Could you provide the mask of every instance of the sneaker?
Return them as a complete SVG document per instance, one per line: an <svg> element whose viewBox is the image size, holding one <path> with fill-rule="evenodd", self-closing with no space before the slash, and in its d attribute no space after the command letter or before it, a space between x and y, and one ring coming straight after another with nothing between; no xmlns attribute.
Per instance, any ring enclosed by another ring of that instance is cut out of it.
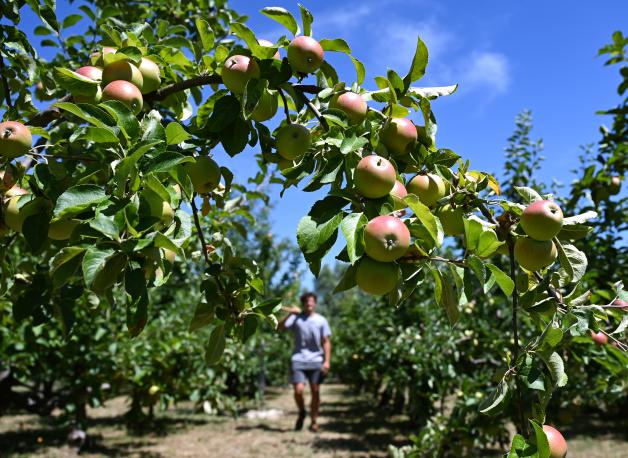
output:
<svg viewBox="0 0 628 458"><path fill-rule="evenodd" d="M312 423L309 428L310 431L315 433L318 432L320 427L319 426L317 423Z"/></svg>
<svg viewBox="0 0 628 458"><path fill-rule="evenodd" d="M307 414L305 410L301 411L300 410L295 426L295 431L299 431L302 430L304 423L305 417L306 419Z"/></svg>

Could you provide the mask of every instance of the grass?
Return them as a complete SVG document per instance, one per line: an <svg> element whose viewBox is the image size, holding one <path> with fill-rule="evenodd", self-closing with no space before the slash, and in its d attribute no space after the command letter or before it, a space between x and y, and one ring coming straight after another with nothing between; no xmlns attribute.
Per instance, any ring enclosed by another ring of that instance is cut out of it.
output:
<svg viewBox="0 0 628 458"><path fill-rule="evenodd" d="M284 415L275 420L252 420L241 418L214 417L195 412L189 404L158 414L149 431L142 435L135 435L126 430L122 415L128 407L123 398L112 399L103 407L90 411L89 444L80 454L85 457L135 457L139 458L196 457L208 456L230 458L269 457L273 458L298 457L337 458L385 457L388 444L403 445L413 430L405 417L397 416L382 418L366 399L353 396L343 385L325 385L323 391L323 411L320 419L321 431L315 434L308 431L294 432L293 426L296 413L289 389L281 389L270 393L266 407L283 410ZM53 417L44 419L29 414L0 417L0 457L49 457L56 458L76 456L76 451L66 444L67 431L59 427L59 420ZM628 441L626 424L607 424L597 419L585 424L575 422L575 428L565 430L570 449L569 458L616 458L628 456Z"/></svg>

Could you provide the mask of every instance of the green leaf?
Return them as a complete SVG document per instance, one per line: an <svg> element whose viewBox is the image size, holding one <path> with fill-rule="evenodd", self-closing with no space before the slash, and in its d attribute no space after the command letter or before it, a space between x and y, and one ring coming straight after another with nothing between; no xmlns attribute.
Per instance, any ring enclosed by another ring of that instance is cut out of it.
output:
<svg viewBox="0 0 628 458"><path fill-rule="evenodd" d="M319 42L324 51L341 52L349 55L351 54L351 50L349 46L346 41L340 38L335 39L323 39Z"/></svg>
<svg viewBox="0 0 628 458"><path fill-rule="evenodd" d="M417 43L414 56L409 70L403 81L404 83L404 90L407 90L413 82L419 80L424 76L428 61L428 50L424 42L417 35Z"/></svg>
<svg viewBox="0 0 628 458"><path fill-rule="evenodd" d="M214 328L211 334L207 344L206 349L205 360L206 364L211 366L216 364L219 362L223 355L226 343L225 328L225 324L220 324Z"/></svg>
<svg viewBox="0 0 628 458"><path fill-rule="evenodd" d="M529 187L523 187L513 186L519 195L523 198L526 203L531 203L536 201L543 200L543 199L537 191Z"/></svg>
<svg viewBox="0 0 628 458"><path fill-rule="evenodd" d="M281 310L282 298L278 297L276 298L266 299L253 308L257 312L261 312L264 316L268 316L273 315L277 313Z"/></svg>
<svg viewBox="0 0 628 458"><path fill-rule="evenodd" d="M357 265L349 265L339 282L336 286L333 291L334 294L351 289L357 285L355 276L357 268Z"/></svg>
<svg viewBox="0 0 628 458"><path fill-rule="evenodd" d="M529 420L533 428L535 435L535 440L538 456L538 458L550 458L550 449L547 437L540 424L533 420Z"/></svg>
<svg viewBox="0 0 628 458"><path fill-rule="evenodd" d="M68 112L92 124L97 127L108 129L115 135L115 132L105 123L100 119L93 115L87 112L80 107L75 104L67 102L56 102L53 106ZM87 107L87 104L82 106Z"/></svg>
<svg viewBox="0 0 628 458"><path fill-rule="evenodd" d="M539 353L547 366L550 373L557 387L562 387L566 385L568 381L568 377L565 372L563 360L557 352L553 352L546 356L541 353Z"/></svg>
<svg viewBox="0 0 628 458"><path fill-rule="evenodd" d="M171 151L167 151L157 156L148 162L144 170L145 173L153 173L166 172L171 170L180 164L188 162L194 162L194 158L191 156L185 156L179 153Z"/></svg>
<svg viewBox="0 0 628 458"><path fill-rule="evenodd" d="M213 49L215 40L214 34L209 24L204 20L200 18L195 19L195 24L197 28L203 49L206 53Z"/></svg>
<svg viewBox="0 0 628 458"><path fill-rule="evenodd" d="M514 282L509 276L496 266L490 263L486 264L486 266L491 272L496 282L504 294L508 297L510 297L514 289Z"/></svg>
<svg viewBox="0 0 628 458"><path fill-rule="evenodd" d="M290 12L284 8L278 7L266 7L261 10L261 13L270 18L276 21L286 27L293 35L297 35L299 32L299 28L297 22Z"/></svg>
<svg viewBox="0 0 628 458"><path fill-rule="evenodd" d="M455 325L459 320L460 317L458 305L458 298L448 277L438 270L436 269L432 269L432 273L435 281L434 292L437 303L444 308L451 326Z"/></svg>
<svg viewBox="0 0 628 458"><path fill-rule="evenodd" d="M479 407L479 411L484 414L491 415L495 414L503 408L502 404L506 401L509 388L507 382L502 379L497 386L491 393L482 403Z"/></svg>
<svg viewBox="0 0 628 458"><path fill-rule="evenodd" d="M594 211L588 211L578 215L567 217L563 219L563 227L566 226L576 225L583 224L590 220L598 217L598 213Z"/></svg>
<svg viewBox="0 0 628 458"><path fill-rule="evenodd" d="M62 28L66 29L74 25L79 22L82 18L82 16L78 14L71 14L64 19L62 23Z"/></svg>
<svg viewBox="0 0 628 458"><path fill-rule="evenodd" d="M558 251L558 257L562 268L560 272L562 283L566 284L579 281L585 275L588 262L585 254L574 246L570 244L563 244L555 239L554 242Z"/></svg>
<svg viewBox="0 0 628 458"><path fill-rule="evenodd" d="M427 206L422 203L416 195L410 194L404 198L404 201L413 212L421 223L426 229L436 246L441 246L444 235L440 221L435 217Z"/></svg>
<svg viewBox="0 0 628 458"><path fill-rule="evenodd" d="M75 215L83 211L104 201L108 198L104 190L97 185L87 184L82 184L71 187L61 194L57 200L54 212L55 219Z"/></svg>
<svg viewBox="0 0 628 458"><path fill-rule="evenodd" d="M340 145L340 150L342 154L346 155L352 152L356 151L360 149L369 143L368 139L364 137L355 135L356 134L351 134L351 136L343 138Z"/></svg>
<svg viewBox="0 0 628 458"><path fill-rule="evenodd" d="M140 124L135 114L122 102L115 100L111 100L99 104L99 107L108 112L115 121L117 126L123 131L127 139L137 140L141 134Z"/></svg>
<svg viewBox="0 0 628 458"><path fill-rule="evenodd" d="M103 270L107 261L115 252L111 249L101 249L94 247L89 247L85 253L82 264L83 275L85 283L90 289L95 282L97 277Z"/></svg>
<svg viewBox="0 0 628 458"><path fill-rule="evenodd" d="M179 144L188 139L192 137L179 123L175 122L170 122L166 128L166 137L168 145L174 145Z"/></svg>
<svg viewBox="0 0 628 458"><path fill-rule="evenodd" d="M235 22L230 25L232 32L244 41L249 49L255 54L261 46L260 46L254 33L245 25L241 23ZM269 57L273 56L271 54Z"/></svg>
<svg viewBox="0 0 628 458"><path fill-rule="evenodd" d="M129 269L125 272L125 289L128 296L126 309L127 315L127 328L132 337L139 335L144 328L147 322L148 314L147 310L149 302L144 269L138 268L133 270Z"/></svg>
<svg viewBox="0 0 628 458"><path fill-rule="evenodd" d="M297 241L303 253L305 254L318 252L334 234L343 219L344 213L339 210L346 204L345 200L337 197L329 196L322 200L317 202L312 208L309 214L301 219L297 228Z"/></svg>
<svg viewBox="0 0 628 458"><path fill-rule="evenodd" d="M364 227L368 221L367 217L362 213L351 213L342 220L341 227L342 232L347 242L347 251L351 264L354 264L362 254L364 249L363 234Z"/></svg>
<svg viewBox="0 0 628 458"><path fill-rule="evenodd" d="M85 249L80 247L70 246L62 249L50 260L50 273L52 277L54 288L59 288L68 282L73 276L79 268Z"/></svg>
<svg viewBox="0 0 628 458"><path fill-rule="evenodd" d="M55 82L62 88L74 95L95 96L98 90L99 82L86 77L65 68L55 66L54 73ZM63 102L55 104L59 107Z"/></svg>
<svg viewBox="0 0 628 458"><path fill-rule="evenodd" d="M454 85L439 87L411 87L407 90L406 94L412 96L430 99L430 100L435 99L442 96L447 96L452 94L457 91L458 85Z"/></svg>
<svg viewBox="0 0 628 458"><path fill-rule="evenodd" d="M357 78L356 80L358 85L362 85L364 82L366 74L366 70L364 64L359 60L353 56L350 56L351 59L354 65L356 72Z"/></svg>
<svg viewBox="0 0 628 458"><path fill-rule="evenodd" d="M119 144L120 140L109 128L87 126L84 128L84 132L79 135L77 139L89 141L97 143L112 143Z"/></svg>
<svg viewBox="0 0 628 458"><path fill-rule="evenodd" d="M303 28L303 35L310 36L312 35L311 25L313 21L313 16L311 12L307 8L301 4L298 4L300 10Z"/></svg>

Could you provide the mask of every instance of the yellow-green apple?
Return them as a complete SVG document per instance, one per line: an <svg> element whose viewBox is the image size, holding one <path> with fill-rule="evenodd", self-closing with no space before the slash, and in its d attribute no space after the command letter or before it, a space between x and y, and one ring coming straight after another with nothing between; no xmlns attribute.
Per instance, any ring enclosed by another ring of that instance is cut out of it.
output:
<svg viewBox="0 0 628 458"><path fill-rule="evenodd" d="M402 155L406 153L408 147L417 141L417 130L414 124L407 118L392 118L384 128L381 133L381 139L391 155Z"/></svg>
<svg viewBox="0 0 628 458"><path fill-rule="evenodd" d="M50 222L48 233L48 236L50 239L60 241L69 239L73 231L80 221L72 219L59 219Z"/></svg>
<svg viewBox="0 0 628 458"><path fill-rule="evenodd" d="M543 430L546 434L549 445L550 453L550 458L565 458L567 455L567 444L562 434L555 428L549 425L543 425Z"/></svg>
<svg viewBox="0 0 628 458"><path fill-rule="evenodd" d="M311 133L305 126L297 124L289 124L280 128L276 136L276 145L277 153L286 159L293 160L306 153L311 145Z"/></svg>
<svg viewBox="0 0 628 458"><path fill-rule="evenodd" d="M595 332L591 331L591 337L594 342L599 345L604 345L608 343L608 338L606 334L605 334L601 331Z"/></svg>
<svg viewBox="0 0 628 458"><path fill-rule="evenodd" d="M320 68L324 60L324 51L319 42L313 38L308 36L298 36L292 40L288 47L288 60L292 68L298 72L307 74L315 71Z"/></svg>
<svg viewBox="0 0 628 458"><path fill-rule="evenodd" d="M143 57L138 68L142 76L143 84L141 88L142 94L147 94L157 90L161 84L161 78L159 66L152 60L148 58Z"/></svg>
<svg viewBox="0 0 628 458"><path fill-rule="evenodd" d="M441 177L435 174L419 174L410 180L410 181L406 186L408 193L416 195L422 203L429 207L431 207L435 205L437 201L445 196L445 184Z"/></svg>
<svg viewBox="0 0 628 458"><path fill-rule="evenodd" d="M356 166L354 173L354 185L358 192L365 197L370 198L380 198L389 194L395 185L396 179L396 172L391 162L384 158L377 155L370 155L361 159Z"/></svg>
<svg viewBox="0 0 628 458"><path fill-rule="evenodd" d="M229 57L228 57L224 63L222 71L222 79L225 86L233 92L238 94L243 93L249 80L260 78L260 69L256 60L250 57L242 55L234 55Z"/></svg>
<svg viewBox="0 0 628 458"><path fill-rule="evenodd" d="M9 228L16 232L21 232L24 221L30 216L50 210L50 203L43 199L37 199L31 194L26 195L17 195L9 198L4 208L4 222Z"/></svg>
<svg viewBox="0 0 628 458"><path fill-rule="evenodd" d="M258 122L262 122L271 119L277 113L278 107L278 102L276 93L265 90L262 94L260 98L251 115L252 119Z"/></svg>
<svg viewBox="0 0 628 458"><path fill-rule="evenodd" d="M110 83L104 88L102 98L103 101L113 100L117 100L123 103L137 115L141 110L143 105L143 98L140 89L129 81L119 80Z"/></svg>
<svg viewBox="0 0 628 458"><path fill-rule="evenodd" d="M445 234L450 235L456 235L464 233L464 222L463 218L464 214L460 207L453 208L450 204L448 204L439 209L436 214L440 220Z"/></svg>
<svg viewBox="0 0 628 458"><path fill-rule="evenodd" d="M563 224L563 213L559 206L554 202L546 200L541 200L532 203L526 207L522 214L520 221L521 226L527 235L536 240L543 241L550 240L560 232Z"/></svg>
<svg viewBox="0 0 628 458"><path fill-rule="evenodd" d="M364 291L372 295L382 295L390 292L396 287L400 276L398 265L394 263L380 262L372 259L367 256L363 256L359 261L355 276L358 287Z"/></svg>
<svg viewBox="0 0 628 458"><path fill-rule="evenodd" d="M6 121L1 123L0 124L0 156L10 159L26 154L32 146L32 135L30 131L25 125L20 122L14 121Z"/></svg>
<svg viewBox="0 0 628 458"><path fill-rule="evenodd" d="M396 260L405 254L409 247L410 243L410 233L407 227L400 218L388 215L382 215L374 218L366 224L364 231L365 252L371 258L377 261L384 262L391 262Z"/></svg>
<svg viewBox="0 0 628 458"><path fill-rule="evenodd" d="M170 204L156 193L148 190L142 194L142 199L148 206L148 212L151 217L159 220L161 227L165 228L172 224L174 217L174 212Z"/></svg>
<svg viewBox="0 0 628 458"><path fill-rule="evenodd" d="M609 190L610 195L618 195L621 189L621 181L622 181L620 176L613 176L610 181Z"/></svg>
<svg viewBox="0 0 628 458"><path fill-rule="evenodd" d="M519 265L529 271L537 271L552 264L557 259L557 250L555 245L552 240L540 241L527 237L517 238L514 249L514 256Z"/></svg>
<svg viewBox="0 0 628 458"><path fill-rule="evenodd" d="M195 191L200 194L206 194L214 190L219 185L221 174L220 168L214 160L206 156L195 156L195 162L189 162L185 164L185 169L189 176Z"/></svg>
<svg viewBox="0 0 628 458"><path fill-rule="evenodd" d="M126 60L118 60L105 66L102 73L102 84L105 86L114 81L127 81L135 85L140 90L142 90L143 84L143 77L138 67Z"/></svg>
<svg viewBox="0 0 628 458"><path fill-rule="evenodd" d="M349 91L333 96L328 107L332 109L337 109L343 111L348 117L350 124L359 124L365 119L368 109L367 103L362 96L354 92Z"/></svg>
<svg viewBox="0 0 628 458"><path fill-rule="evenodd" d="M394 210L399 211L404 209L408 206L403 199L408 195L406 188L402 182L396 180L390 193L393 199L394 203Z"/></svg>
<svg viewBox="0 0 628 458"><path fill-rule="evenodd" d="M268 40L264 39L258 39L258 44L265 47L270 47L272 48L276 46L275 44ZM279 51L277 51L273 56L273 58L277 60L281 60L281 59Z"/></svg>

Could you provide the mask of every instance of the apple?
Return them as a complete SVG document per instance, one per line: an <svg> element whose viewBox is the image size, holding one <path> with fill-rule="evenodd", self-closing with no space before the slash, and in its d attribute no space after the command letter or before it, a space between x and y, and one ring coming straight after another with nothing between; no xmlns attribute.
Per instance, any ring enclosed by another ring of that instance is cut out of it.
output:
<svg viewBox="0 0 628 458"><path fill-rule="evenodd" d="M142 195L143 202L140 203L140 209L144 204L148 204L148 213L151 217L159 220L162 228L165 228L171 225L174 219L174 212L169 202L164 201L158 194L147 189Z"/></svg>
<svg viewBox="0 0 628 458"><path fill-rule="evenodd" d="M599 345L604 345L608 343L608 338L606 334L605 334L601 331L596 332L591 331L591 337L594 342Z"/></svg>
<svg viewBox="0 0 628 458"><path fill-rule="evenodd" d="M148 58L143 57L138 68L142 76L143 82L141 89L142 94L147 94L155 91L160 88L161 82L161 78L159 66L155 62Z"/></svg>
<svg viewBox="0 0 628 458"><path fill-rule="evenodd" d="M220 181L221 173L219 166L214 160L206 156L195 156L195 162L189 162L185 164L185 169L189 176L195 191L200 194L206 194L214 190L218 185Z"/></svg>
<svg viewBox="0 0 628 458"><path fill-rule="evenodd" d="M0 124L0 156L10 159L24 155L32 148L32 135L29 129L22 123L15 121L6 121L1 123Z"/></svg>
<svg viewBox="0 0 628 458"><path fill-rule="evenodd" d="M550 240L560 232L563 222L563 214L561 209L556 203L546 200L542 200L534 202L527 206L522 215L520 221L521 226L527 235L536 240L543 241Z"/></svg>
<svg viewBox="0 0 628 458"><path fill-rule="evenodd" d="M394 185L392 189L389 194L392 196L394 203L394 210L399 211L404 209L408 206L403 199L408 195L406 188L402 182L396 180Z"/></svg>
<svg viewBox="0 0 628 458"><path fill-rule="evenodd" d="M69 239L73 231L80 221L72 219L59 219L50 222L48 233L48 237L53 240L59 240L57 241L65 240Z"/></svg>
<svg viewBox="0 0 628 458"><path fill-rule="evenodd" d="M278 108L278 102L276 93L265 90L259 100L251 115L251 119L252 119L258 122L262 122L270 119L276 115Z"/></svg>
<svg viewBox="0 0 628 458"><path fill-rule="evenodd" d="M99 66L103 66L104 64L104 58L103 58L105 54L115 54L117 50L118 49L111 47L107 46L103 46L102 51L97 51L91 54L91 60L96 63L95 64Z"/></svg>
<svg viewBox="0 0 628 458"><path fill-rule="evenodd" d="M295 162L287 159L282 158L277 164L278 169L282 172L286 171L286 170L295 166Z"/></svg>
<svg viewBox="0 0 628 458"><path fill-rule="evenodd" d="M4 208L4 222L9 228L16 232L21 232L23 224L27 217L43 212L47 212L50 210L49 206L49 202L42 199L36 199L32 194L24 195L23 194L10 197Z"/></svg>
<svg viewBox="0 0 628 458"><path fill-rule="evenodd" d="M343 111L348 116L350 124L360 124L366 117L368 109L367 103L362 96L354 92L344 92L344 93L335 95L331 100L329 106L332 109L337 109Z"/></svg>
<svg viewBox="0 0 628 458"><path fill-rule="evenodd" d="M289 124L280 128L276 136L276 145L277 153L286 159L293 160L306 153L311 145L311 133L305 126L297 124Z"/></svg>
<svg viewBox="0 0 628 458"><path fill-rule="evenodd" d="M622 181L620 176L613 176L612 178L611 176L611 181L609 187L609 194L612 195L618 195L621 189L621 181Z"/></svg>
<svg viewBox="0 0 628 458"><path fill-rule="evenodd" d="M270 41L265 39L258 39L258 44L265 47L275 47L276 45ZM281 60L280 54L278 50L273 56L273 59L280 60Z"/></svg>
<svg viewBox="0 0 628 458"><path fill-rule="evenodd" d="M123 103L136 114L140 112L143 106L143 98L139 88L128 81L118 80L107 84L103 91L102 101L117 100Z"/></svg>
<svg viewBox="0 0 628 458"><path fill-rule="evenodd" d="M440 209L436 214L440 220L445 234L450 235L456 235L464 233L464 222L463 218L464 214L460 207L454 208L449 204L447 204Z"/></svg>
<svg viewBox="0 0 628 458"><path fill-rule="evenodd" d="M365 227L364 234L365 252L371 258L377 261L384 262L391 262L396 260L405 254L409 247L410 243L410 233L407 227L400 218L388 215L382 215L376 217L369 221Z"/></svg>
<svg viewBox="0 0 628 458"><path fill-rule="evenodd" d="M103 72L102 68L94 66L83 66L74 71L75 73L95 81L101 81Z"/></svg>
<svg viewBox="0 0 628 458"><path fill-rule="evenodd" d="M25 195L29 193L28 191L16 185L11 188L7 191L5 193L5 197L8 198L12 197L17 196Z"/></svg>
<svg viewBox="0 0 628 458"><path fill-rule="evenodd" d="M396 287L400 277L399 268L395 263L380 262L372 259L367 256L363 256L360 260L357 267L355 276L358 287L367 293L374 295L382 295L390 292Z"/></svg>
<svg viewBox="0 0 628 458"><path fill-rule="evenodd" d="M320 68L324 60L324 51L318 41L308 36L298 36L292 40L288 47L288 60L292 68L298 72L306 74L313 72Z"/></svg>
<svg viewBox="0 0 628 458"><path fill-rule="evenodd" d="M524 268L529 271L537 271L552 264L557 257L557 250L555 245L552 240L540 241L527 237L517 239L514 249L514 256L516 261Z"/></svg>
<svg viewBox="0 0 628 458"><path fill-rule="evenodd" d="M120 80L127 81L135 85L138 89L142 90L143 84L143 76L138 67L131 63L125 60L119 60L105 66L102 73L102 84L105 86L114 81L118 81Z"/></svg>
<svg viewBox="0 0 628 458"><path fill-rule="evenodd" d="M250 79L260 77L260 69L257 61L250 57L242 55L234 55L227 58L223 66L222 73L222 79L225 86L234 93L240 94L244 92L247 84Z"/></svg>
<svg viewBox="0 0 628 458"><path fill-rule="evenodd" d="M376 155L370 155L361 159L357 165L354 174L354 184L358 192L365 197L370 198L380 198L389 194L395 185L396 179L396 172L394 167L391 162L384 158Z"/></svg>
<svg viewBox="0 0 628 458"><path fill-rule="evenodd" d="M417 140L417 130L414 124L407 118L392 118L384 128L381 133L381 139L391 155L404 155L408 146L415 143Z"/></svg>
<svg viewBox="0 0 628 458"><path fill-rule="evenodd" d="M438 200L444 197L446 190L444 181L440 176L433 174L424 174L422 175L418 175L411 179L407 186L406 185L408 193L417 195L422 203L429 207L434 206Z"/></svg>
<svg viewBox="0 0 628 458"><path fill-rule="evenodd" d="M543 425L543 430L546 434L549 445L550 453L550 458L565 458L567 455L567 444L564 438L560 432L555 428L551 426L547 425Z"/></svg>

